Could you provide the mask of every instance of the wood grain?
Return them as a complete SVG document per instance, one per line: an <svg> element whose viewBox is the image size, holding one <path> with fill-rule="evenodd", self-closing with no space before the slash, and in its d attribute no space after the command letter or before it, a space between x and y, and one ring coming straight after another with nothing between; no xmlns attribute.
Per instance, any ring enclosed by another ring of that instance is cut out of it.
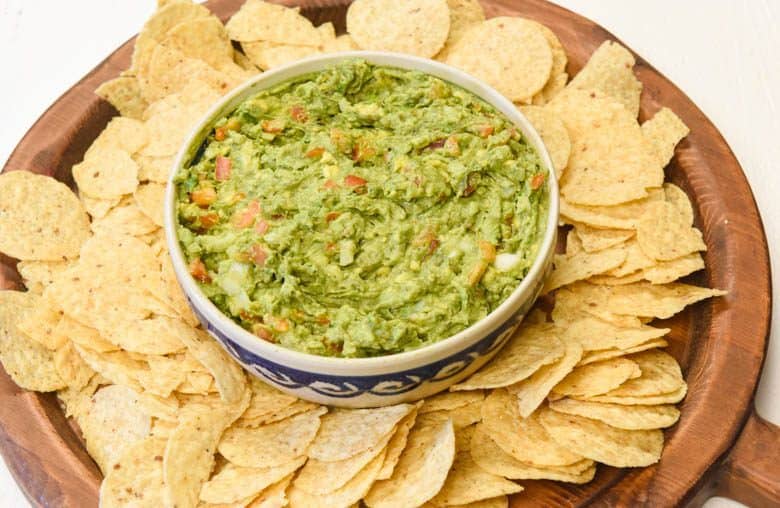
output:
<svg viewBox="0 0 780 508"><path fill-rule="evenodd" d="M636 71L644 86L640 117L645 120L662 106L669 106L691 127L691 134L680 145L666 175L690 195L695 205L697 225L702 229L709 251L705 255L708 271L690 278L692 282L729 290L728 296L694 306L664 324L672 328L669 351L679 359L690 386L679 423L666 433L667 443L661 462L653 467L629 470L600 467L595 481L580 487L545 481L523 481L526 491L512 500L512 506L668 506L699 503L710 492L734 493L749 504L780 503L780 471L772 459L776 458L778 429L754 417L741 431L752 410L752 400L765 351L770 317L770 283L767 247L757 207L737 160L716 128L688 97L639 56ZM0 376L0 444L9 468L34 506L96 507L100 476L78 437L63 416L53 395L21 392L3 372ZM70 182L70 166L79 161L87 147L116 111L92 93L96 87L128 66L133 40L123 45L59 99L32 127L8 160L5 170L30 170ZM569 55L569 74L575 74L602 41L616 38L591 21L542 0L484 0L487 15L522 15L545 23L557 33ZM345 8L342 1L317 0L306 2L283 1L304 6L302 12L317 23L331 21L343 31ZM206 4L224 20L242 4L242 0L215 0ZM18 282L11 260L1 260L0 287L11 287ZM726 456L742 430L742 435L731 456Z"/></svg>

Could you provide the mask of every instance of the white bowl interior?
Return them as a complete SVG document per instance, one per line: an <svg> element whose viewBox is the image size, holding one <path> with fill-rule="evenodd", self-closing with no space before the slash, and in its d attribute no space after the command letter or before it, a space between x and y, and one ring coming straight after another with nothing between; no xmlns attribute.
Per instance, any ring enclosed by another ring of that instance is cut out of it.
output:
<svg viewBox="0 0 780 508"><path fill-rule="evenodd" d="M424 365L470 346L512 317L518 308L530 297L535 283L544 276L545 260L555 247L559 207L557 182L550 157L538 134L530 123L511 102L490 86L453 67L431 60L390 52L354 51L315 56L258 75L232 91L213 106L188 136L176 158L168 182L165 200L165 225L166 239L175 272L184 291L207 319L225 332L240 345L261 357L302 370L345 376L377 375ZM303 74L320 71L349 59L363 59L375 65L422 71L454 84L478 96L501 112L517 126L537 151L548 172L549 206L545 232L534 262L527 275L507 299L487 316L468 328L450 337L416 350L390 355L366 358L337 358L317 356L288 349L259 339L226 316L205 296L189 273L176 231L174 176L184 164L188 163L216 121L233 110L249 96Z"/></svg>

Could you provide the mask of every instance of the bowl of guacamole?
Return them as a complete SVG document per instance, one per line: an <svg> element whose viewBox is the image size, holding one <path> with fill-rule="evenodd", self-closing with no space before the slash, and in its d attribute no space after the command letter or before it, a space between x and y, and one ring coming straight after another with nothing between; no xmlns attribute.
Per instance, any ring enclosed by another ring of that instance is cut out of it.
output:
<svg viewBox="0 0 780 508"><path fill-rule="evenodd" d="M492 89L457 70L433 61L386 53L354 52L312 58L256 77L221 100L194 131L178 156L167 190L166 232L175 272L191 304L204 325L245 367L280 387L314 400L382 398L387 390L389 403L454 382L474 370L499 348L536 297L553 252L557 215L557 187L545 149L534 131L512 104Z"/></svg>

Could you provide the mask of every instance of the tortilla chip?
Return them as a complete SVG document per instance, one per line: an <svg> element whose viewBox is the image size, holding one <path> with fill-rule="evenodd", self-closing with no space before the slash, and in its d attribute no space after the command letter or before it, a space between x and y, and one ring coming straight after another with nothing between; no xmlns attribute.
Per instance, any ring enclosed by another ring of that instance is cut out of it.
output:
<svg viewBox="0 0 780 508"><path fill-rule="evenodd" d="M585 483L591 480L595 472L595 468L591 460L583 460L575 464L576 468L569 466L549 466L543 467L519 461L505 452L491 439L482 426L478 426L472 438L470 451L472 459L482 469L492 474L515 480L534 479L547 479L575 483Z"/></svg>
<svg viewBox="0 0 780 508"><path fill-rule="evenodd" d="M610 403L624 405L648 405L671 404L677 403L683 399L687 393L687 385L684 384L674 391L656 395L634 396L615 396L608 394L601 395L592 397L586 400L593 402Z"/></svg>
<svg viewBox="0 0 780 508"><path fill-rule="evenodd" d="M457 453L454 461L444 485L437 495L431 500L431 504L448 506L467 504L504 495L512 494L523 491L523 487L501 476L490 473L479 467L473 459L469 451Z"/></svg>
<svg viewBox="0 0 780 508"><path fill-rule="evenodd" d="M584 67L570 82L567 89L584 90L596 90L620 102L623 106L635 119L638 115L642 84L633 73L634 57L626 48L612 41L605 41L592 55Z"/></svg>
<svg viewBox="0 0 780 508"><path fill-rule="evenodd" d="M558 412L580 416L601 421L613 427L629 430L646 430L669 427L675 424L679 418L681 412L672 405L624 405L584 401L567 398L549 403L549 407Z"/></svg>
<svg viewBox="0 0 780 508"><path fill-rule="evenodd" d="M641 127L646 140L652 145L655 157L662 166L666 166L670 161L674 154L675 147L683 138L687 136L690 130L674 112L667 108L662 108L650 119L644 122Z"/></svg>
<svg viewBox="0 0 780 508"><path fill-rule="evenodd" d="M17 269L27 289L36 293L40 294L46 286L50 285L56 277L67 269L71 264L67 261L20 261L17 265Z"/></svg>
<svg viewBox="0 0 780 508"><path fill-rule="evenodd" d="M253 417L248 417L242 416L239 422L242 427L257 427L262 425L266 425L280 421L301 413L314 410L320 407L319 405L301 400L297 400L290 405L273 412Z"/></svg>
<svg viewBox="0 0 780 508"><path fill-rule="evenodd" d="M651 350L630 356L631 360L636 363L641 371L641 375L633 378L620 386L606 393L607 396L616 397L632 397L653 396L676 391L685 384L678 363L671 355L659 350Z"/></svg>
<svg viewBox="0 0 780 508"><path fill-rule="evenodd" d="M126 152L130 156L140 151L145 146L148 141L148 134L143 123L135 119L119 117L114 117L94 141L85 154L84 159L90 159L98 152L109 150L118 150Z"/></svg>
<svg viewBox="0 0 780 508"><path fill-rule="evenodd" d="M146 183L138 186L134 193L134 199L139 209L159 227L163 227L164 201L166 186L158 183Z"/></svg>
<svg viewBox="0 0 780 508"><path fill-rule="evenodd" d="M220 471L204 484L199 495L200 500L209 503L235 503L247 498L251 500L258 494L275 484L289 477L302 466L306 459L302 456L274 466L259 468L252 468L242 467L229 463Z"/></svg>
<svg viewBox="0 0 780 508"><path fill-rule="evenodd" d="M142 212L132 199L128 199L120 202L120 204L110 210L104 217L93 220L91 227L92 231L97 234L105 233L108 234L114 233L132 236L138 236L147 234L153 232L158 229L157 225Z"/></svg>
<svg viewBox="0 0 780 508"><path fill-rule="evenodd" d="M681 188L674 184L666 181L663 186L665 200L673 205L677 209L678 213L682 218L681 221L691 226L694 222L694 213L692 204L688 196Z"/></svg>
<svg viewBox="0 0 780 508"><path fill-rule="evenodd" d="M55 179L25 171L11 171L0 174L0 252L20 260L58 261L76 256L81 245L89 235L89 219L78 199L68 187Z"/></svg>
<svg viewBox="0 0 780 508"><path fill-rule="evenodd" d="M34 294L8 290L2 290L0 294L0 362L5 370L15 383L21 387L30 390L47 392L65 388L67 384L58 373L54 359L54 353L35 341L26 336L18 327L19 322L24 319L25 315L34 310L40 298Z"/></svg>
<svg viewBox="0 0 780 508"><path fill-rule="evenodd" d="M663 337L671 330L667 328L657 328L645 325L634 328L623 328L597 318L591 317L586 314L582 314L574 320L565 320L561 322L565 329L564 336L569 340L576 341L580 343L585 351L594 351L614 348L621 349L627 349L657 338Z"/></svg>
<svg viewBox="0 0 780 508"><path fill-rule="evenodd" d="M223 401L229 404L237 403L243 398L248 389L244 372L238 364L229 357L225 351L209 336L201 330L196 330L195 334L180 335L179 339L185 344L190 354L207 369L214 379Z"/></svg>
<svg viewBox="0 0 780 508"><path fill-rule="evenodd" d="M336 461L348 458L375 445L391 432L398 422L410 413L416 407L407 403L398 405L367 409L347 409L335 408L322 418L322 426L308 453L309 457L324 461Z"/></svg>
<svg viewBox="0 0 780 508"><path fill-rule="evenodd" d="M472 376L460 383L453 386L450 390L469 390L495 388L508 386L522 381L528 378L544 366L557 361L564 356L565 347L558 337L558 330L552 325L547 323L538 325L522 325L500 352L493 360Z"/></svg>
<svg viewBox="0 0 780 508"><path fill-rule="evenodd" d="M419 414L423 414L436 411L449 411L475 403L484 400L485 394L480 391L471 391L469 392L442 392L426 399L424 401L419 410Z"/></svg>
<svg viewBox="0 0 780 508"><path fill-rule="evenodd" d="M447 411L437 411L429 414L434 415L439 415L443 418L448 418L452 420L454 429L457 430L468 427L481 421L481 402L475 402L462 407Z"/></svg>
<svg viewBox="0 0 780 508"><path fill-rule="evenodd" d="M147 72L140 81L142 92L146 100L150 102L156 101L174 93L180 92L190 80L196 79L206 84L219 93L225 93L239 83L233 76L225 72L221 72L199 58L190 57L175 47L164 44L160 44L154 47Z"/></svg>
<svg viewBox="0 0 780 508"><path fill-rule="evenodd" d="M138 81L135 76L120 76L103 83L95 90L95 94L106 100L117 109L121 116L134 119L140 119L148 104L141 95L140 87Z"/></svg>
<svg viewBox="0 0 780 508"><path fill-rule="evenodd" d="M508 392L517 398L518 413L525 419L534 412L557 384L569 374L580 360L582 355L582 347L576 342L565 342L565 353L563 357L554 363L542 367L530 377L520 382L507 387Z"/></svg>
<svg viewBox="0 0 780 508"><path fill-rule="evenodd" d="M142 73L146 71L152 51L157 44L164 39L166 34L178 24L191 19L205 18L211 16L210 11L203 6L189 1L180 2L176 1L162 6L146 21L135 42L131 67L131 71Z"/></svg>
<svg viewBox="0 0 780 508"><path fill-rule="evenodd" d="M701 232L686 222L687 218L679 213L678 208L668 202L663 201L650 204L639 222L637 228L637 241L645 254L656 260L665 261L676 259L694 252L707 250L702 237Z"/></svg>
<svg viewBox="0 0 780 508"><path fill-rule="evenodd" d="M448 36L450 29L450 12L446 0L357 0L348 7L346 19L348 32L361 49L406 53L425 58L431 58L441 50Z"/></svg>
<svg viewBox="0 0 780 508"><path fill-rule="evenodd" d="M242 48L252 62L262 69L266 70L293 62L322 52L323 46L307 46L282 44L265 41L255 41L251 42L242 42Z"/></svg>
<svg viewBox="0 0 780 508"><path fill-rule="evenodd" d="M527 102L542 89L549 79L553 63L552 52L543 32L538 28L537 23L520 18L496 17L471 27L452 48L446 62L467 72L488 83L512 101Z"/></svg>
<svg viewBox="0 0 780 508"><path fill-rule="evenodd" d="M568 79L566 68L568 62L568 58L564 49L560 41L555 33L545 25L537 23L537 26L544 36L550 46L553 57L553 63L549 80L539 92L533 96L532 103L536 105L543 105L550 101L559 92L566 86Z"/></svg>
<svg viewBox="0 0 780 508"><path fill-rule="evenodd" d="M553 271L547 279L542 293L548 293L558 288L611 270L623 264L627 256L626 248L618 246L592 253L582 252L570 256L566 255L555 255Z"/></svg>
<svg viewBox="0 0 780 508"><path fill-rule="evenodd" d="M589 253L593 253L622 244L634 236L635 231L622 229L606 229L594 228L585 224L575 224L575 229L585 251Z"/></svg>
<svg viewBox="0 0 780 508"><path fill-rule="evenodd" d="M628 430L615 428L596 420L560 413L543 407L540 416L540 420L545 429L558 444L595 461L616 467L642 467L656 463L660 458L663 445L663 433L659 430Z"/></svg>
<svg viewBox="0 0 780 508"><path fill-rule="evenodd" d="M164 501L163 490L163 463L162 459L167 440L154 437L150 437L136 443L127 449L112 468L108 470L101 485L100 494L100 506L106 508L119 508L131 505L139 507L155 508L163 505Z"/></svg>
<svg viewBox="0 0 780 508"><path fill-rule="evenodd" d="M235 426L228 429L222 437L218 448L220 453L228 460L236 465L253 468L275 467L286 463L293 459L304 455L315 437L320 426L320 417L327 411L324 407L315 410L302 413L274 423L256 428L248 428Z"/></svg>
<svg viewBox="0 0 780 508"><path fill-rule="evenodd" d="M660 262L653 266L642 270L642 278L647 280L653 284L665 284L705 268L704 260L698 252L695 252L673 260Z"/></svg>
<svg viewBox="0 0 780 508"><path fill-rule="evenodd" d="M294 475L291 475L263 490L259 496L258 496L247 505L247 508L275 508L287 506L288 504L286 493Z"/></svg>
<svg viewBox="0 0 780 508"><path fill-rule="evenodd" d="M390 478L376 482L363 500L370 508L394 508L398 506L419 506L434 497L441 489L444 484L455 457L455 437L452 423L448 420L418 418L417 422L410 432L407 444Z"/></svg>
<svg viewBox="0 0 780 508"><path fill-rule="evenodd" d="M249 384L252 391L252 398L249 406L241 418L253 418L270 414L288 407L298 400L296 397L284 393L255 377L251 376L249 379Z"/></svg>
<svg viewBox="0 0 780 508"><path fill-rule="evenodd" d="M368 464L382 453L385 457L386 462L386 448L395 433L395 428L378 443L370 448L344 460L328 462L320 461L316 459L309 459L298 474L294 482L294 487L310 494L326 494L341 488L360 473Z"/></svg>
<svg viewBox="0 0 780 508"><path fill-rule="evenodd" d="M636 229L640 218L649 204L655 201L664 200L664 194L662 189L648 189L647 197L613 206L592 206L572 204L565 199L561 199L561 213L562 217L572 223L581 223L601 228L628 229Z"/></svg>
<svg viewBox="0 0 780 508"><path fill-rule="evenodd" d="M568 296L576 299L588 313L595 314L601 311L617 314L632 316L654 317L662 319L668 318L679 312L686 306L710 297L725 295L724 291L676 283L661 285L653 285L649 283L640 282L633 284L612 287L595 285L584 283L576 283L558 292L557 297L568 290Z"/></svg>
<svg viewBox="0 0 780 508"><path fill-rule="evenodd" d="M111 385L99 389L94 395L85 413L77 420L86 442L87 449L100 467L104 474L108 474L129 447L147 438L151 429L151 416L139 402L137 393L129 388L119 385Z"/></svg>
<svg viewBox="0 0 780 508"><path fill-rule="evenodd" d="M568 165L561 183L561 193L568 203L593 206L615 205L643 198L648 195L647 189L661 186L664 179L663 168L657 162L652 154L652 148L644 138L634 115L612 99L596 92L576 89L572 90L557 95L547 106L562 119L570 135L572 147ZM620 227L615 224L606 227Z"/></svg>
<svg viewBox="0 0 780 508"><path fill-rule="evenodd" d="M69 388L80 389L87 385L95 373L83 360L75 349L72 343L68 342L56 351L54 357L55 368L60 377Z"/></svg>
<svg viewBox="0 0 780 508"><path fill-rule="evenodd" d="M247 408L251 392L247 389L238 401L214 407L206 406L198 407L194 405L181 413L177 427L171 434L166 447L163 462L164 484L164 496L166 505L174 505L180 508L194 508L197 504L202 485L207 481L214 464L214 455L222 433Z"/></svg>
<svg viewBox="0 0 780 508"><path fill-rule="evenodd" d="M536 413L527 418L522 418L519 413L515 398L504 389L499 389L492 392L486 399L482 409L482 423L477 425L477 429L482 428L499 447L517 460L539 466L564 466L573 464L583 459L581 455L576 454L564 447L558 446L545 431L539 422Z"/></svg>
<svg viewBox="0 0 780 508"><path fill-rule="evenodd" d="M436 60L446 61L451 49L471 27L485 20L484 10L478 0L447 0L447 4L450 12L450 28L447 38L443 47L436 56Z"/></svg>
<svg viewBox="0 0 780 508"><path fill-rule="evenodd" d="M53 351L59 349L68 341L68 337L55 333L58 324L62 317L62 313L49 297L43 297L37 300L35 307L31 309L22 316L17 323L17 329L29 338L48 349Z"/></svg>
<svg viewBox="0 0 780 508"><path fill-rule="evenodd" d="M576 368L552 389L557 394L569 396L589 397L606 393L619 387L628 380L640 377L642 372L638 364L626 358L618 358L610 360L594 363Z"/></svg>
<svg viewBox="0 0 780 508"><path fill-rule="evenodd" d="M650 340L628 348L622 349L613 348L609 349L594 351L590 351L584 354L578 365L579 366L585 365L597 362L628 355L656 348L668 347L667 341L659 338Z"/></svg>
<svg viewBox="0 0 780 508"><path fill-rule="evenodd" d="M162 184L166 184L168 176L170 172L173 161L173 157L152 157L139 155L134 158L139 166L138 177L140 181L148 181Z"/></svg>
<svg viewBox="0 0 780 508"><path fill-rule="evenodd" d="M549 109L538 106L525 105L517 107L533 126L541 138L551 158L556 175L560 178L568 162L571 149L571 142L568 133L564 124L556 114Z"/></svg>
<svg viewBox="0 0 780 508"><path fill-rule="evenodd" d="M227 23L225 27L231 39L242 42L263 41L304 46L318 46L321 42L321 35L308 19L299 14L298 10L258 0L248 0L242 6L231 18Z"/></svg>
<svg viewBox="0 0 780 508"><path fill-rule="evenodd" d="M385 459L384 450L378 455L355 476L344 485L336 490L322 494L312 494L300 489L293 483L288 494L291 506L350 506L359 501L368 494Z"/></svg>
<svg viewBox="0 0 780 508"><path fill-rule="evenodd" d="M386 452L385 461L380 471L377 476L377 480L382 480L389 479L392 475L403 451L407 444L409 434L416 421L418 410L414 410L398 423L397 428L387 445Z"/></svg>

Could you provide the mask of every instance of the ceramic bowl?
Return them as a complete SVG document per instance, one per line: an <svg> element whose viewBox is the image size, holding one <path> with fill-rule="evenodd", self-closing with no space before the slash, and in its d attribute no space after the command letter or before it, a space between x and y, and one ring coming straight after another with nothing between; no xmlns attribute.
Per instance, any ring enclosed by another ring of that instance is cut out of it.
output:
<svg viewBox="0 0 780 508"><path fill-rule="evenodd" d="M190 304L204 327L246 370L283 391L313 402L345 407L371 407L412 401L432 395L469 376L495 355L506 342L533 304L550 269L556 241L558 214L558 189L549 155L535 130L510 101L489 86L455 68L430 60L394 53L361 51L329 54L310 58L258 75L232 91L213 106L187 138L176 158L168 184L165 205L165 221L166 239L176 275ZM536 149L549 172L549 212L544 236L536 259L527 275L506 301L484 318L456 335L413 351L371 358L331 358L302 353L259 339L226 316L205 296L189 273L176 233L174 174L190 161L216 121L236 108L242 101L260 91L300 75L325 69L345 60L360 58L376 65L423 71L459 86L482 98L511 120Z"/></svg>

